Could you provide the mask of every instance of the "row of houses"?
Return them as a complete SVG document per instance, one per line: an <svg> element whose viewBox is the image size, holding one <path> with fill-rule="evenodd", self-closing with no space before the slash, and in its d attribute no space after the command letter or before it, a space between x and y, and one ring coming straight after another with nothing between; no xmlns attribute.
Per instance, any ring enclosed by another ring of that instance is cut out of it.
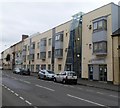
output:
<svg viewBox="0 0 120 108"><path fill-rule="evenodd" d="M2 61L2 65L4 69L12 69L15 67L29 68L32 72L38 72L39 68L51 70L57 73L64 70L72 70L76 72L79 78L87 79L91 80L104 81L111 82L117 85L120 84L120 6L117 5L113 3L108 4L87 13L83 13L81 12L76 14L72 16L72 20L71 20L42 33L36 33L30 36L24 35L22 35L22 40L19 42L13 45L9 48L5 50L1 53ZM10 58L9 60L5 58Z"/></svg>

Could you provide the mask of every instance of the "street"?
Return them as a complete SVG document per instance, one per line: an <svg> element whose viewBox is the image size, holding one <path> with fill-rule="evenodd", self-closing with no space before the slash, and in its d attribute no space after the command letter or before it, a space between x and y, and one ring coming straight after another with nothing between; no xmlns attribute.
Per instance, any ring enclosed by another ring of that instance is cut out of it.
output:
<svg viewBox="0 0 120 108"><path fill-rule="evenodd" d="M7 71L3 70L2 73L2 106L32 106L35 108L39 107L40 106L99 106L97 107L102 106L107 108L107 107L111 108L111 106L118 106L118 98L118 92L112 91L96 88L86 86L76 85L64 84L58 83L51 81L49 81L38 79L34 76L27 76L15 74L13 74L11 70Z"/></svg>

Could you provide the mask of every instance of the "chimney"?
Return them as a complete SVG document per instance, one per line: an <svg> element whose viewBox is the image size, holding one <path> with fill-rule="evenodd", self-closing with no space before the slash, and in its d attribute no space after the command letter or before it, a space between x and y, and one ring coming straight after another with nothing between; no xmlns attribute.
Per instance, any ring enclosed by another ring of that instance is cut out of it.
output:
<svg viewBox="0 0 120 108"><path fill-rule="evenodd" d="M30 36L27 35L22 35L22 41Z"/></svg>

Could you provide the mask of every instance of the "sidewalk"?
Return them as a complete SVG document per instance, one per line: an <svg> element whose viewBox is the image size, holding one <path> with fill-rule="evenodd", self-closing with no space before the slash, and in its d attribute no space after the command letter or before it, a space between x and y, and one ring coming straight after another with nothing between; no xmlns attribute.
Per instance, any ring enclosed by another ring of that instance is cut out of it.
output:
<svg viewBox="0 0 120 108"><path fill-rule="evenodd" d="M82 85L92 87L104 89L109 90L120 92L120 86L114 85L111 83L106 83L108 82L104 83L106 82L94 81L86 80L82 79L78 79L78 82L76 82L80 85Z"/></svg>
<svg viewBox="0 0 120 108"><path fill-rule="evenodd" d="M103 82L95 81L91 81L83 79L78 79L78 80L77 84L80 85L92 87L104 89L109 90L120 92L120 86L112 85L114 84L110 83L105 82L107 83ZM37 77L37 73L33 72L32 71L31 75Z"/></svg>

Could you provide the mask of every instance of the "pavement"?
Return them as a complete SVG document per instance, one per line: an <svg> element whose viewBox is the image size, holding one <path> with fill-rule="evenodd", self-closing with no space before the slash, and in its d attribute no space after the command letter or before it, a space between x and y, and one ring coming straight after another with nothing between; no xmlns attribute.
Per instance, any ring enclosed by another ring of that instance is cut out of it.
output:
<svg viewBox="0 0 120 108"><path fill-rule="evenodd" d="M120 92L120 85L118 86L119 85L115 85L109 82L95 81L85 79L87 80L83 79L80 79L79 77L77 84L80 85L92 87L103 89L114 91ZM31 75L37 77L37 73L36 72L32 72Z"/></svg>

